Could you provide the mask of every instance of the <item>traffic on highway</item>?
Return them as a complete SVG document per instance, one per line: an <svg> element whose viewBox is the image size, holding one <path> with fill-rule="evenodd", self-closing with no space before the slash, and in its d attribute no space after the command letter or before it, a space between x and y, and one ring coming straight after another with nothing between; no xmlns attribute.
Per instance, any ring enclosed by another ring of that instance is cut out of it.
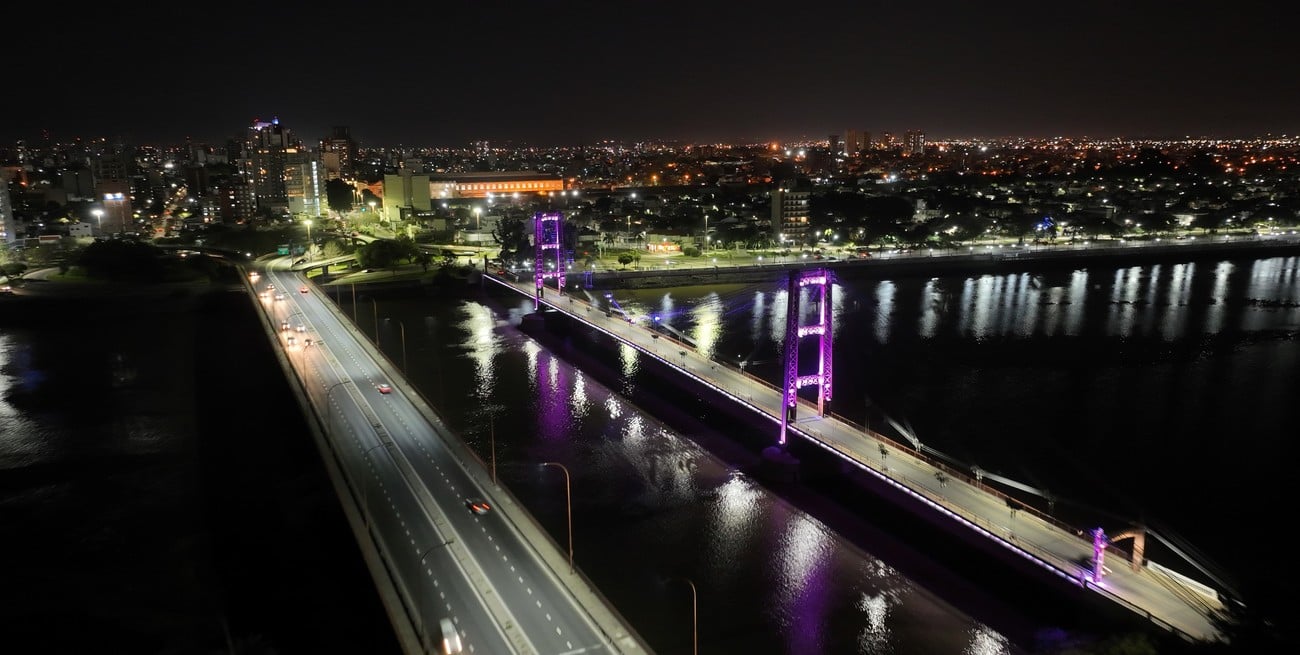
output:
<svg viewBox="0 0 1300 655"><path fill-rule="evenodd" d="M402 384L400 372L368 343L361 340L344 314L292 269L289 256L262 265L260 274L248 276L283 353L283 361L301 384L300 393L310 407L360 515L363 530L357 538L371 540L386 566L375 576L389 575L405 615L393 621L408 620L424 651L502 653L645 652L639 640L594 594L585 595L586 580L562 564L566 558L515 503L483 474L483 466L443 424L415 390Z"/></svg>

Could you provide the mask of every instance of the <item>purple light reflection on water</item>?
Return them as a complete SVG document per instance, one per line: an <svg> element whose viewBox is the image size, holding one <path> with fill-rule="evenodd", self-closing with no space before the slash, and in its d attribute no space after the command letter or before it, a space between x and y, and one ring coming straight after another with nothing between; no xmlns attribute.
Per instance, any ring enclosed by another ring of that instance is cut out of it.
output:
<svg viewBox="0 0 1300 655"><path fill-rule="evenodd" d="M578 565L660 652L690 652L690 597L684 589L654 587L654 580L674 574L690 578L698 586L702 652L797 653L876 652L902 654L966 651L974 635L987 631L976 621L879 560L857 548L805 512L780 499L731 463L712 457L686 434L659 422L685 406L651 409L611 391L592 368L589 375L499 321L500 346L491 365L471 361L464 343L449 342L441 369L454 378L458 369L492 371L491 399L472 398L473 389L452 387L445 409L450 425L466 427L478 419L474 404L487 401L503 408L497 419L497 454L503 483L535 514L559 544L564 542L564 509L549 481L535 475L537 461L562 461L574 474L573 526ZM613 386L637 391L652 383L628 354L610 346L603 364L625 376ZM465 332L466 342L482 337Z"/></svg>
<svg viewBox="0 0 1300 655"><path fill-rule="evenodd" d="M570 368L561 364L554 355L544 352L539 354L539 364L536 368L536 377L534 387L536 394L535 401L538 419L538 435L546 441L564 441L570 439L573 433L569 407Z"/></svg>
<svg viewBox="0 0 1300 655"><path fill-rule="evenodd" d="M818 529L805 519L794 521L787 529L783 567L787 575L786 584L793 586L786 600L788 606L785 610L792 622L785 634L787 642L786 652L796 654L825 652L822 636L829 621L828 613L830 602L828 577L833 570L828 561L832 556L833 545L824 540Z"/></svg>

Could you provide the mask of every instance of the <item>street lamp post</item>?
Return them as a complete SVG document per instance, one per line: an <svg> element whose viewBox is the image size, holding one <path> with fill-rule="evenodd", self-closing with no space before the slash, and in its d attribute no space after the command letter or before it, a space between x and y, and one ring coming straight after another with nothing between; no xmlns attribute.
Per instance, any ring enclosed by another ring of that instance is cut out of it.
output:
<svg viewBox="0 0 1300 655"><path fill-rule="evenodd" d="M630 210L627 218L628 226L628 241L631 242L631 230L630 223L631 215L630 217ZM637 196L636 192L631 192L630 197L634 202Z"/></svg>
<svg viewBox="0 0 1300 655"><path fill-rule="evenodd" d="M480 219L482 211L482 208L478 206L474 206L473 211L475 218L475 232L478 232L480 229Z"/></svg>
<svg viewBox="0 0 1300 655"><path fill-rule="evenodd" d="M698 655L698 596L696 586L692 580L682 576L678 577L687 583L690 587L692 594L692 651L693 655Z"/></svg>
<svg viewBox="0 0 1300 655"><path fill-rule="evenodd" d="M572 526L571 497L570 475L568 469L562 464L555 462L544 462L540 466L552 466L560 468L565 473L566 491L566 511L568 530L568 536L570 573L574 571L574 556Z"/></svg>
<svg viewBox="0 0 1300 655"><path fill-rule="evenodd" d="M91 211L95 216L97 220L97 228L102 236L102 220L103 210L97 208Z"/></svg>
<svg viewBox="0 0 1300 655"><path fill-rule="evenodd" d="M368 297L372 302L375 339L375 343L378 347L379 341L378 325L377 308L377 301L372 297Z"/></svg>
<svg viewBox="0 0 1300 655"><path fill-rule="evenodd" d="M306 255L310 255L312 248L311 232L311 228L313 223L311 219L304 219L302 223L306 226L307 234L307 250Z"/></svg>
<svg viewBox="0 0 1300 655"><path fill-rule="evenodd" d="M404 323L399 320L397 322L400 330L402 350L402 369L404 373L407 369L407 362L406 351L405 334ZM386 322L393 319L386 317Z"/></svg>

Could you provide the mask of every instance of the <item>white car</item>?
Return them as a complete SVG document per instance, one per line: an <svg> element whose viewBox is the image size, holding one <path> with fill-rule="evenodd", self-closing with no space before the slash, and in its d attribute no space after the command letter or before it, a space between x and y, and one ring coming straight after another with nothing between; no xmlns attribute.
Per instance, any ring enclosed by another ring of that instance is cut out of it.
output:
<svg viewBox="0 0 1300 655"><path fill-rule="evenodd" d="M452 621L448 618L444 618L440 620L440 626L442 634L442 653L445 655L453 655L463 652L463 646L459 635Z"/></svg>

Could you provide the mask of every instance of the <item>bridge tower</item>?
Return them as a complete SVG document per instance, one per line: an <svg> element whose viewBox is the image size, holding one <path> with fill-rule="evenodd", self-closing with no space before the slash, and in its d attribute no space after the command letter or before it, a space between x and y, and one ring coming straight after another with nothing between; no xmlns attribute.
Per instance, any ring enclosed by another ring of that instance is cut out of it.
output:
<svg viewBox="0 0 1300 655"><path fill-rule="evenodd" d="M787 287L787 320L782 358L784 375L782 402L783 411L778 445L783 448L786 444L788 424L797 418L798 390L809 385L818 387L818 416L825 417L832 395L832 278L828 268L790 272ZM799 348L802 338L816 336L819 340L817 369L815 373L799 374ZM809 289L810 300L815 303L816 322L805 325L801 324L801 296L805 288Z"/></svg>
<svg viewBox="0 0 1300 655"><path fill-rule="evenodd" d="M557 289L562 290L565 285L565 268L562 233L563 214L556 212L539 212L534 215L534 238L535 260L534 266L535 288L534 309L540 308L540 300L543 296L545 280L553 278L557 280ZM553 270L548 270L548 262L553 262Z"/></svg>

